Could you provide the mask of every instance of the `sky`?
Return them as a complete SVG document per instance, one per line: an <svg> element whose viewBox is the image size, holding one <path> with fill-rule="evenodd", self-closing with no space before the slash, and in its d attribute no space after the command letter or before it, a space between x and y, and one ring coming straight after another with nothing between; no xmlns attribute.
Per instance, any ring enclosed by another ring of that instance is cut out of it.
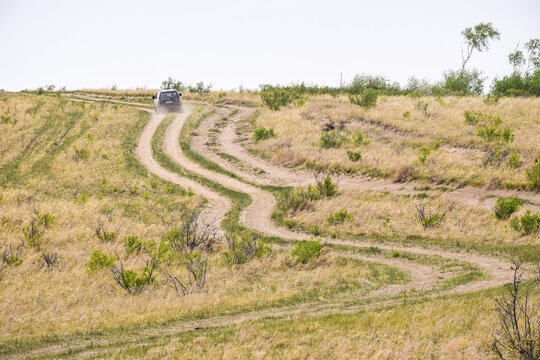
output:
<svg viewBox="0 0 540 360"><path fill-rule="evenodd" d="M121 88L156 88L169 76L186 84L193 84L199 81L212 84L214 89L257 88L261 83L280 84L301 83L338 86L342 73L344 83L350 81L355 74L383 75L390 80L405 84L411 75L437 82L445 70L460 68L461 30L482 22L491 22L501 33L501 40L492 42L488 52L473 54L468 66L482 69L489 85L494 77L512 72L506 56L515 49L518 42L522 44L532 38L540 38L540 1L501 0L403 1L394 0L364 1L275 0L269 1L243 0L156 1L118 0L72 1L54 0L0 0L0 89L15 91L51 84L69 89L116 87Z"/></svg>

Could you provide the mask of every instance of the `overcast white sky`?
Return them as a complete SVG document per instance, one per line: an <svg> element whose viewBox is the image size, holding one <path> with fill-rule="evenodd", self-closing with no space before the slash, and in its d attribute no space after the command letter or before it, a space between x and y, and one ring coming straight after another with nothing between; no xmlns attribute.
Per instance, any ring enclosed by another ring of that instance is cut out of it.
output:
<svg viewBox="0 0 540 360"><path fill-rule="evenodd" d="M411 74L434 81L440 79L443 71L460 66L461 30L481 22L492 22L502 33L501 41L492 42L489 53L475 53L469 64L483 70L490 83L494 75L503 75L512 71L506 57L518 43L540 37L540 1L497 0L407 1L282 0L262 1L248 0L134 1L0 0L0 89L17 90L51 84L68 89L106 87L116 84L119 88L142 87L155 88L169 76L187 83L212 82L214 89L249 88L256 88L260 83L286 84L300 82L337 86L341 71L346 82L358 73L379 74L404 84Z"/></svg>

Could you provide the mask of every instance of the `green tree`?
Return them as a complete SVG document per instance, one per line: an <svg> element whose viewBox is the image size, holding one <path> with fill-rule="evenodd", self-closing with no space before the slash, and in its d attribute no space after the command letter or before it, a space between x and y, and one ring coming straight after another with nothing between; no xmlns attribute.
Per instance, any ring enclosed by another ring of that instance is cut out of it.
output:
<svg viewBox="0 0 540 360"><path fill-rule="evenodd" d="M490 40L500 40L500 32L490 23L481 23L472 27L468 27L461 33L465 40L466 49L465 53L462 46L462 64L461 71L464 71L467 63L475 50L479 52L487 51L489 48L488 44Z"/></svg>

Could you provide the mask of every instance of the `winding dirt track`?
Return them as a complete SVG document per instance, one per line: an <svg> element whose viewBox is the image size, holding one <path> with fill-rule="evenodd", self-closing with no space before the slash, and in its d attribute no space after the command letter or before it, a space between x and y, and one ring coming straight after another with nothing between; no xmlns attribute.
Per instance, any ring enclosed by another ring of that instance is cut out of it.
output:
<svg viewBox="0 0 540 360"><path fill-rule="evenodd" d="M408 273L411 281L406 284L395 284L373 291L366 296L364 304L351 306L344 303L304 304L291 308L270 309L233 316L221 317L173 324L158 328L146 329L122 337L94 339L44 347L23 356L52 355L67 351L80 350L91 344L104 347L76 353L78 357L93 356L111 350L106 347L122 341L128 341L131 345L121 345L120 348L145 344L151 335L169 335L198 328L237 324L249 320L255 320L267 317L290 318L297 316L318 316L331 313L351 311L394 304L397 300L389 299L411 289L422 290L430 290L437 282L441 275L440 269L435 266L422 265L402 258L389 258L356 254L340 253L340 255L383 264L397 268ZM165 153L180 166L232 189L249 194L253 200L250 206L241 214L240 221L247 227L265 234L295 240L310 239L309 235L291 231L277 226L269 219L275 204L275 198L268 192L247 183L207 169L187 158L179 146L179 134L189 114L190 106L185 106L186 113L177 115L166 131L163 146ZM214 151L206 143L208 130L219 120L230 113L230 108L220 109L213 115L205 119L198 130L199 136L194 136L192 147L197 152L239 175L245 180L256 184L303 185L312 181L313 175L299 172L294 173L250 156L236 141L234 122L230 121L219 136L221 150L233 155L250 166L257 167L265 170L267 174L260 176L241 169L216 155ZM230 200L190 179L183 177L164 168L153 158L151 142L156 129L163 120L164 115L154 114L141 133L136 150L136 155L140 162L153 174L183 187L191 189L209 200L209 206L203 211L201 218L207 223L220 223L231 206ZM485 279L460 285L444 292L448 294L464 293L501 285L510 281L513 274L510 268L510 263L498 258L476 254L411 247L395 246L376 244L380 249L405 251L412 253L454 259L475 265L485 273ZM370 247L373 243L326 238L325 242L358 247ZM340 186L345 187L354 186L354 178L340 181ZM399 187L396 191L410 192L412 189L410 183ZM241 107L237 117L248 116L250 111ZM373 186L367 188L378 190L377 182L370 181Z"/></svg>
<svg viewBox="0 0 540 360"><path fill-rule="evenodd" d="M253 115L254 109L235 106L228 107L237 110L238 114L231 120L227 122L214 141L209 141L208 130L214 126L212 121L216 122L216 117L207 119L200 125L200 136L194 139L193 149L202 153L228 170L240 174L244 179L259 185L298 186L302 186L315 183L313 174L303 170L293 171L274 165L264 160L250 155L238 141L237 126L238 122ZM534 211L540 211L540 195L529 191L489 190L467 186L462 188L440 194L448 199L459 202L471 207L487 209L493 209L497 196L507 197L516 196L531 202L533 204L524 204L519 213L523 212L527 209ZM344 189L359 190L386 191L397 194L412 194L424 191L415 190L423 185L415 182L395 183L385 179L375 179L364 176L343 176L338 179L340 187ZM204 144L215 143L215 150L223 152L233 156L240 160L244 167L229 162L218 156ZM245 169L262 169L263 174Z"/></svg>

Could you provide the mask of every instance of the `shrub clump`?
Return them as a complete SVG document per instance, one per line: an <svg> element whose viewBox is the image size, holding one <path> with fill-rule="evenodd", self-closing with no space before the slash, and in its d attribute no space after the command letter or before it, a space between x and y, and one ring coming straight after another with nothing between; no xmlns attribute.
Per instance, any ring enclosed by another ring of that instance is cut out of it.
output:
<svg viewBox="0 0 540 360"><path fill-rule="evenodd" d="M528 208L525 213L521 216L513 218L510 223L511 227L515 230L519 232L523 235L528 235L538 233L540 229L540 213L532 213Z"/></svg>
<svg viewBox="0 0 540 360"><path fill-rule="evenodd" d="M347 151L347 154L350 161L355 162L356 162L362 159L362 156L360 151Z"/></svg>
<svg viewBox="0 0 540 360"><path fill-rule="evenodd" d="M354 219L353 215L348 212L347 210L343 209L341 209L332 214L328 215L327 222L332 225L341 224L345 222L346 221L353 221Z"/></svg>
<svg viewBox="0 0 540 360"><path fill-rule="evenodd" d="M378 92L377 90L369 88L365 88L360 95L349 95L349 99L351 103L362 107L365 109L375 108L377 104Z"/></svg>
<svg viewBox="0 0 540 360"><path fill-rule="evenodd" d="M516 197L511 197L509 198L498 198L494 209L495 215L497 219L503 220L507 219L515 212L516 212L523 202Z"/></svg>
<svg viewBox="0 0 540 360"><path fill-rule="evenodd" d="M260 258L271 252L271 248L256 236L249 232L245 232L241 234L235 233L226 234L226 238L229 249L229 251L223 254L224 261L228 266L239 265L246 263L255 258Z"/></svg>
<svg viewBox="0 0 540 360"><path fill-rule="evenodd" d="M274 129L273 127L272 127L268 129L263 126L258 126L253 132L253 138L255 142L262 140L264 140L275 136Z"/></svg>
<svg viewBox="0 0 540 360"><path fill-rule="evenodd" d="M134 253L138 254L145 249L145 244L139 239L137 235L131 235L125 237L124 242L125 248L127 253L130 255Z"/></svg>
<svg viewBox="0 0 540 360"><path fill-rule="evenodd" d="M432 210L426 211L425 206L422 204L416 206L417 212L417 217L420 223L424 229L436 228L441 224L445 217L446 211L442 213L434 213Z"/></svg>
<svg viewBox="0 0 540 360"><path fill-rule="evenodd" d="M88 273L92 273L101 269L111 267L114 262L114 258L105 254L98 250L96 250L91 253L90 258L86 265Z"/></svg>
<svg viewBox="0 0 540 360"><path fill-rule="evenodd" d="M264 85L260 92L262 103L267 106L270 110L277 111L281 109L281 107L286 106L293 103L297 106L303 106L307 100L307 95L303 94L299 87L282 88L278 86Z"/></svg>
<svg viewBox="0 0 540 360"><path fill-rule="evenodd" d="M28 226L22 229L24 239L27 245L36 249L39 249L41 244L41 239L43 235L43 231L40 228L38 221L34 217Z"/></svg>
<svg viewBox="0 0 540 360"><path fill-rule="evenodd" d="M349 142L348 134L344 132L336 130L332 130L327 132L323 132L320 137L319 142L320 147L325 149L334 148L339 148L340 146Z"/></svg>
<svg viewBox="0 0 540 360"><path fill-rule="evenodd" d="M320 240L303 240L298 243L292 250L291 254L296 257L297 263L307 264L311 259L318 257L321 253L321 251L324 246Z"/></svg>
<svg viewBox="0 0 540 360"><path fill-rule="evenodd" d="M138 273L132 270L124 269L121 263L119 267L115 266L112 267L111 271L113 275L113 278L116 282L119 285L130 294L138 293L142 290L148 285L155 281L155 277L153 273L156 267L156 263L151 261L146 263L146 265L140 273Z"/></svg>
<svg viewBox="0 0 540 360"><path fill-rule="evenodd" d="M495 125L486 125L484 126L477 126L477 135L486 141L492 141L497 140L505 142L513 142L514 136L512 129L508 128L503 129Z"/></svg>

